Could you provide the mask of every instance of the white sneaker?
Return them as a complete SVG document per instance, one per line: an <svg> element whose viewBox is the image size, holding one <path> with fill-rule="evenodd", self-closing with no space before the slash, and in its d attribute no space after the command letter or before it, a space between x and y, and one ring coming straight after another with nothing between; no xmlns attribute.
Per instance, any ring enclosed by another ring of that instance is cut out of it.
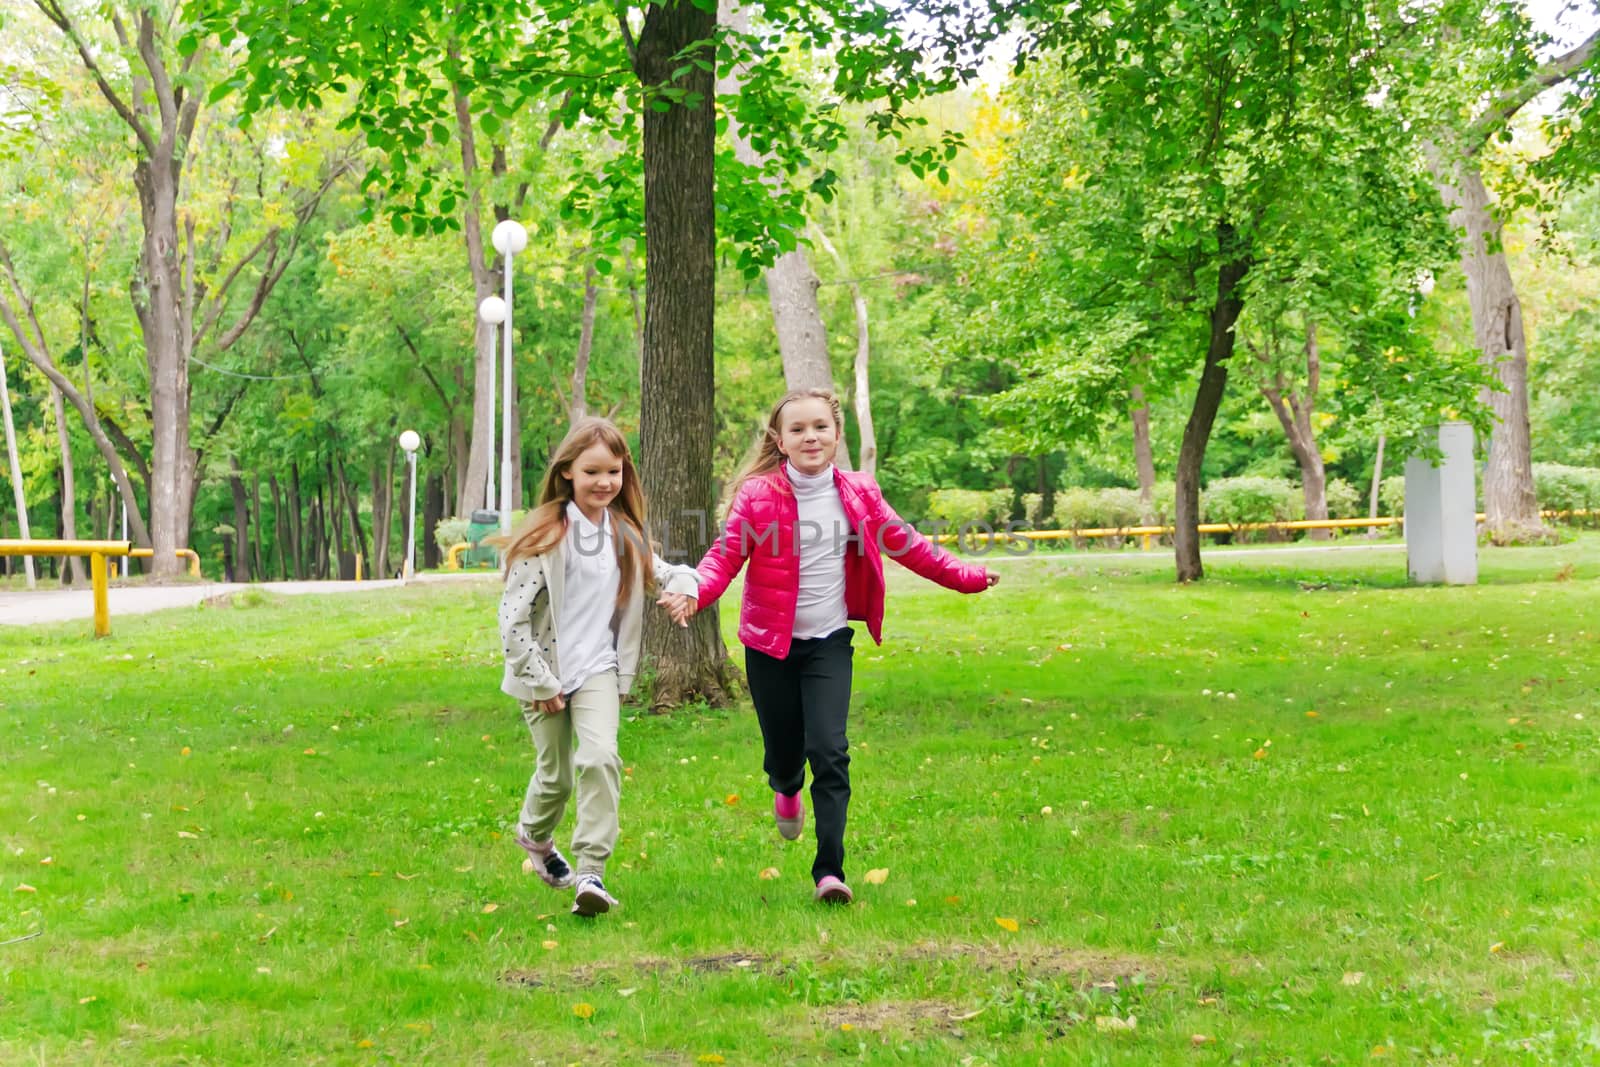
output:
<svg viewBox="0 0 1600 1067"><path fill-rule="evenodd" d="M583 873L577 876L575 898L572 913L579 916L590 917L605 913L619 905L618 901L607 892L599 875L592 873Z"/></svg>
<svg viewBox="0 0 1600 1067"><path fill-rule="evenodd" d="M542 843L536 843L519 833L516 837L516 843L528 854L533 871L548 885L555 888L566 888L574 885L574 874L569 864L555 846L553 840Z"/></svg>

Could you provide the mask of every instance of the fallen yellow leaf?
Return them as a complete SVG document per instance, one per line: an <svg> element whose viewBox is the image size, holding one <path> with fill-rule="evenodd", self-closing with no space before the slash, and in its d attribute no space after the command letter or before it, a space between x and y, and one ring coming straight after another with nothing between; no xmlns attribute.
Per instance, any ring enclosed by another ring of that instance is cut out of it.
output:
<svg viewBox="0 0 1600 1067"><path fill-rule="evenodd" d="M1137 1030L1137 1017L1097 1016L1095 1020L1097 1030L1104 1032L1131 1032Z"/></svg>
<svg viewBox="0 0 1600 1067"><path fill-rule="evenodd" d="M848 1032L854 1029L854 1025L848 1022L840 1023L840 1031Z"/></svg>
<svg viewBox="0 0 1600 1067"><path fill-rule="evenodd" d="M36 893L37 891L33 886L23 883L19 883L14 890L15 892Z"/></svg>
<svg viewBox="0 0 1600 1067"><path fill-rule="evenodd" d="M758 877L762 880L776 880L780 875L780 871L775 867L767 867L760 871Z"/></svg>
<svg viewBox="0 0 1600 1067"><path fill-rule="evenodd" d="M491 902L484 905L482 909L482 913L487 914L492 913L498 909L498 904Z"/></svg>
<svg viewBox="0 0 1600 1067"><path fill-rule="evenodd" d="M886 882L889 872L887 868L870 869L864 876L864 880L867 884L880 885Z"/></svg>
<svg viewBox="0 0 1600 1067"><path fill-rule="evenodd" d="M98 997L91 995L79 999L78 1003L81 1005L87 1004L96 1001Z"/></svg>
<svg viewBox="0 0 1600 1067"><path fill-rule="evenodd" d="M546 940L542 942L542 947L546 950L553 950L558 947L558 942L554 940Z"/></svg>
<svg viewBox="0 0 1600 1067"><path fill-rule="evenodd" d="M1253 754L1253 758L1259 760L1264 759L1267 754L1264 748L1258 748Z"/></svg>
<svg viewBox="0 0 1600 1067"><path fill-rule="evenodd" d="M737 805L740 801L740 796L736 793L729 793L724 799L724 803L729 806Z"/></svg>
<svg viewBox="0 0 1600 1067"><path fill-rule="evenodd" d="M594 1007L590 1004L586 1002L581 1002L573 1005L572 1010L573 1015L579 1018L586 1019L592 1018L594 1014Z"/></svg>
<svg viewBox="0 0 1600 1067"><path fill-rule="evenodd" d="M994 920L1000 927L1010 932L1017 932L1019 928L1019 924L1015 919L1002 917L998 917Z"/></svg>
<svg viewBox="0 0 1600 1067"><path fill-rule="evenodd" d="M357 1043L356 1047L364 1049L375 1047L373 1041L369 1039L363 1039Z"/></svg>
<svg viewBox="0 0 1600 1067"><path fill-rule="evenodd" d="M1314 719L1320 717L1317 711L1312 710L1305 713L1305 717Z"/></svg>
<svg viewBox="0 0 1600 1067"><path fill-rule="evenodd" d="M191 755L191 748L188 746L184 746L180 751L180 755L186 757Z"/></svg>

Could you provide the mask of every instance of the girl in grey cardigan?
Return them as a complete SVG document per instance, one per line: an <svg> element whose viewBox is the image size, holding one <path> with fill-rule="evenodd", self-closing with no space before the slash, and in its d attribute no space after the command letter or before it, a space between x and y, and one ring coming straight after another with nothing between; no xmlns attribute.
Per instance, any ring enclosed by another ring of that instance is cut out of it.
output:
<svg viewBox="0 0 1600 1067"><path fill-rule="evenodd" d="M505 662L502 690L520 702L538 753L515 836L541 880L556 888L575 887L574 914L592 917L618 904L603 884L604 870L617 838L622 763L617 743L621 696L630 690L639 661L645 593L660 592L658 602L683 622L698 591L694 569L666 564L651 552L645 534L645 504L625 438L609 420L590 417L577 422L559 446L543 484L540 504L506 543L506 584L498 614ZM573 844L577 873L554 844L554 834L576 785L577 811Z"/></svg>

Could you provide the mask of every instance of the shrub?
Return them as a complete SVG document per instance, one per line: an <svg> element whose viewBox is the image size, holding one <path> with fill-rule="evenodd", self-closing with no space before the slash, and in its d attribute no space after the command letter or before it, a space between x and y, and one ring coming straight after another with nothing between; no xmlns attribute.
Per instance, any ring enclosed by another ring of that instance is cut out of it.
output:
<svg viewBox="0 0 1600 1067"><path fill-rule="evenodd" d="M1405 480L1403 475L1394 475L1383 479L1380 485L1380 509L1383 515L1398 518L1403 517L1405 496Z"/></svg>
<svg viewBox="0 0 1600 1067"><path fill-rule="evenodd" d="M958 528L963 524L984 523L995 529L1003 529L1010 517L1012 493L1011 489L980 490L937 489L929 493L927 511L928 519Z"/></svg>
<svg viewBox="0 0 1600 1067"><path fill-rule="evenodd" d="M1202 515L1205 522L1237 524L1289 521L1304 518L1304 498L1299 486L1286 479L1251 476L1215 480L1205 490L1202 497Z"/></svg>
<svg viewBox="0 0 1600 1067"><path fill-rule="evenodd" d="M1577 467L1548 463L1533 464L1533 471L1537 496L1541 508L1562 511L1576 511L1600 508L1600 469Z"/></svg>
<svg viewBox="0 0 1600 1067"><path fill-rule="evenodd" d="M1023 519L1032 529L1049 529L1053 518L1044 509L1044 495L1037 493L1028 493L1022 495Z"/></svg>
<svg viewBox="0 0 1600 1067"><path fill-rule="evenodd" d="M440 520L435 526L434 535L435 541L441 551L447 552L453 546L468 540L468 520L464 518L448 517Z"/></svg>
<svg viewBox="0 0 1600 1067"><path fill-rule="evenodd" d="M1326 488L1326 500L1329 518L1349 518L1364 517L1365 511L1361 495L1351 483L1343 479L1336 478L1328 481Z"/></svg>

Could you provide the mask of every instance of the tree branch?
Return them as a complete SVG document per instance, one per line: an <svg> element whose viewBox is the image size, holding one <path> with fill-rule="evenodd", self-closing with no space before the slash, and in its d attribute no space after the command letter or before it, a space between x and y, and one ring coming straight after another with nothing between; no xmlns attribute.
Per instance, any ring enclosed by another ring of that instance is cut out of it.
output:
<svg viewBox="0 0 1600 1067"><path fill-rule="evenodd" d="M98 89L114 110L131 129L148 156L154 157L157 148L155 140L131 107L121 98L110 84L78 32L77 28L58 0L34 0L36 6L67 38L75 48L83 64L94 80Z"/></svg>
<svg viewBox="0 0 1600 1067"><path fill-rule="evenodd" d="M637 43L628 22L626 5L618 0L614 6L615 13L627 54L631 64L637 65Z"/></svg>
<svg viewBox="0 0 1600 1067"><path fill-rule="evenodd" d="M1566 80L1592 59L1600 42L1600 30L1597 30L1575 48L1543 65L1521 84L1500 94L1470 126L1464 140L1464 154L1470 157L1481 151L1495 132L1511 120L1519 110L1545 90Z"/></svg>

